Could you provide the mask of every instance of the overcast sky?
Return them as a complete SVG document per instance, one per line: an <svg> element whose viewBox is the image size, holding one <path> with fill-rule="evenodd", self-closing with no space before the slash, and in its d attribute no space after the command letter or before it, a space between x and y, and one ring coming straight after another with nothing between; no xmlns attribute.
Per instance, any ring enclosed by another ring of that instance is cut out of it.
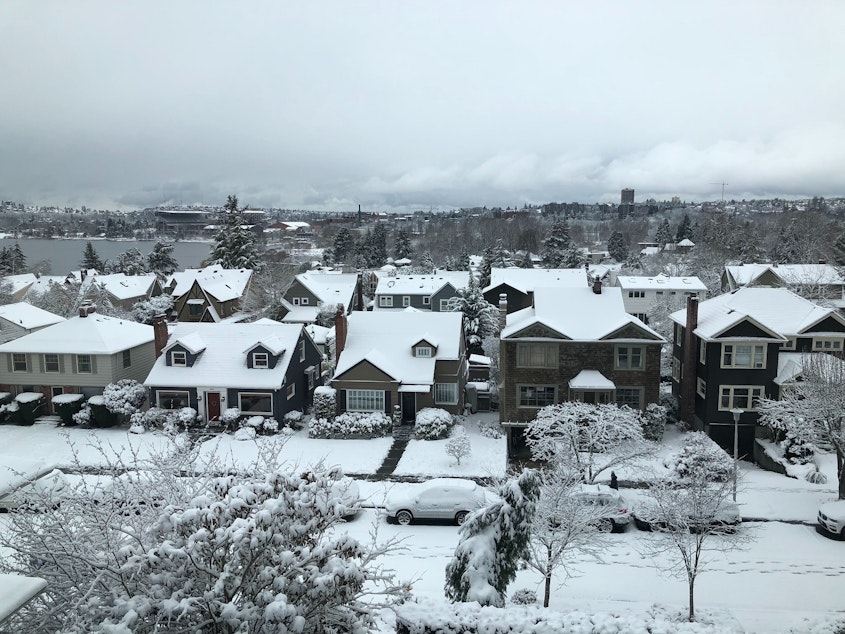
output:
<svg viewBox="0 0 845 634"><path fill-rule="evenodd" d="M40 204L133 208L173 202L222 204L229 192L251 205L324 209L402 210L557 201L618 201L621 187L634 187L638 198L718 199L725 180L727 197L844 195L845 157L845 1L682 1L402 2L398 0L327 2L111 2L4 0L0 5L0 199Z"/></svg>

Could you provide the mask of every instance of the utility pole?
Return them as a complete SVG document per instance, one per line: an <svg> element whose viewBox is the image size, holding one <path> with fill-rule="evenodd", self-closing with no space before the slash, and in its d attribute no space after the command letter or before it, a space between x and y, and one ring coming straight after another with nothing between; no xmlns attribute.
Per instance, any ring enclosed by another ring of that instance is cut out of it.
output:
<svg viewBox="0 0 845 634"><path fill-rule="evenodd" d="M724 204L724 200L725 186L729 184L723 181L722 182L718 183L720 182L711 183L709 184L721 185L721 203Z"/></svg>

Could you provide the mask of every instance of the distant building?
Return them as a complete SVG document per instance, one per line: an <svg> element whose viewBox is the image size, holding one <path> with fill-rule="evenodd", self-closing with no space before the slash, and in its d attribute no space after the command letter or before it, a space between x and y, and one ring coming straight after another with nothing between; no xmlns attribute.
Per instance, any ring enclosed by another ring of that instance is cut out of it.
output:
<svg viewBox="0 0 845 634"><path fill-rule="evenodd" d="M634 202L635 190L631 188L625 188L621 190L621 202L624 206L624 204L633 204Z"/></svg>

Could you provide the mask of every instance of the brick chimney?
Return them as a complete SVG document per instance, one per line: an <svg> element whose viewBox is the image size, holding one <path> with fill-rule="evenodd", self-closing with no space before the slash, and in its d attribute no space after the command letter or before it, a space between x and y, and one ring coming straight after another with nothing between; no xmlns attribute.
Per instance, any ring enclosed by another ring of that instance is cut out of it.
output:
<svg viewBox="0 0 845 634"><path fill-rule="evenodd" d="M335 332L335 362L337 363L341 354L345 347L345 343L347 338L348 324L343 305L339 304L334 318Z"/></svg>
<svg viewBox="0 0 845 634"><path fill-rule="evenodd" d="M694 420L697 366L696 338L693 333L698 323L698 298L690 295L687 299L686 312L686 321L684 333L682 365L680 411L681 409L681 420L691 425Z"/></svg>
<svg viewBox="0 0 845 634"><path fill-rule="evenodd" d="M168 338L168 332L166 320L166 317L163 313L155 316L152 324L154 332L154 343L155 357L158 358L162 353L167 344Z"/></svg>
<svg viewBox="0 0 845 634"><path fill-rule="evenodd" d="M504 292L499 295L499 326L500 332L504 330L506 326L507 313L507 309L508 305L507 296Z"/></svg>
<svg viewBox="0 0 845 634"><path fill-rule="evenodd" d="M78 313L79 317L84 318L91 314L96 312L96 306L87 301L79 307Z"/></svg>
<svg viewBox="0 0 845 634"><path fill-rule="evenodd" d="M593 293L600 295L602 292L602 285L601 278L597 275L593 278L592 289Z"/></svg>

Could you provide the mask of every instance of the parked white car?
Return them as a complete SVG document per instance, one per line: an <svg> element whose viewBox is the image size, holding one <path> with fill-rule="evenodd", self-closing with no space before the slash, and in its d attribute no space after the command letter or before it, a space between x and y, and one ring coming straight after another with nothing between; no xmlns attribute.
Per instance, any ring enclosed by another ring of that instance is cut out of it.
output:
<svg viewBox="0 0 845 634"><path fill-rule="evenodd" d="M574 495L581 501L599 507L602 527L612 531L625 531L632 520L632 509L628 501L618 491L606 485L596 484L582 484L579 489Z"/></svg>
<svg viewBox="0 0 845 634"><path fill-rule="evenodd" d="M5 468L0 469L0 513L12 510L32 508L37 509L43 508L47 504L57 504L62 494L68 490L68 483L63 473L50 464L39 461L28 460L4 456L0 461L4 464Z"/></svg>
<svg viewBox="0 0 845 634"><path fill-rule="evenodd" d="M435 478L422 483L398 486L391 491L385 502L388 521L406 525L416 520L451 520L460 526L471 512L498 500L498 497L471 480L452 478Z"/></svg>
<svg viewBox="0 0 845 634"><path fill-rule="evenodd" d="M845 539L845 499L826 503L820 506L817 518L817 528L819 532L827 536L836 537L840 539Z"/></svg>

